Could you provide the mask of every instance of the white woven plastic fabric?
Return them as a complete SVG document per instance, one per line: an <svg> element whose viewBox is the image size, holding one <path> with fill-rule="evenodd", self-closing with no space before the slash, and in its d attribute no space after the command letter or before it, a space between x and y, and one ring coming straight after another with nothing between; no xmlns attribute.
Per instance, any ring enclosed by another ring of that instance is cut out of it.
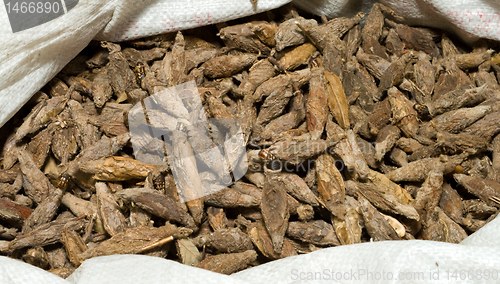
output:
<svg viewBox="0 0 500 284"><path fill-rule="evenodd" d="M88 260L66 280L17 260L0 257L0 284L35 284L39 283L62 284L88 284L111 283L127 284L178 283L417 283L500 283L500 219L496 219L458 245L426 241L401 241L370 243L337 247L275 261L228 276L186 266L164 259L136 255L100 257ZM93 39L119 41L220 22L268 10L284 4L290 0L258 0L255 6L248 0L140 0L132 1L80 0L79 4L64 15L54 20L27 30L13 33L5 9L0 8L0 63L0 127L4 124L26 101L52 78ZM493 0L450 1L444 0L417 0L393 1L381 0L413 24L428 25L454 32L470 43L479 37L500 40L500 2ZM368 12L373 0L293 0L297 5L311 12L331 16L348 16L359 10Z"/></svg>

